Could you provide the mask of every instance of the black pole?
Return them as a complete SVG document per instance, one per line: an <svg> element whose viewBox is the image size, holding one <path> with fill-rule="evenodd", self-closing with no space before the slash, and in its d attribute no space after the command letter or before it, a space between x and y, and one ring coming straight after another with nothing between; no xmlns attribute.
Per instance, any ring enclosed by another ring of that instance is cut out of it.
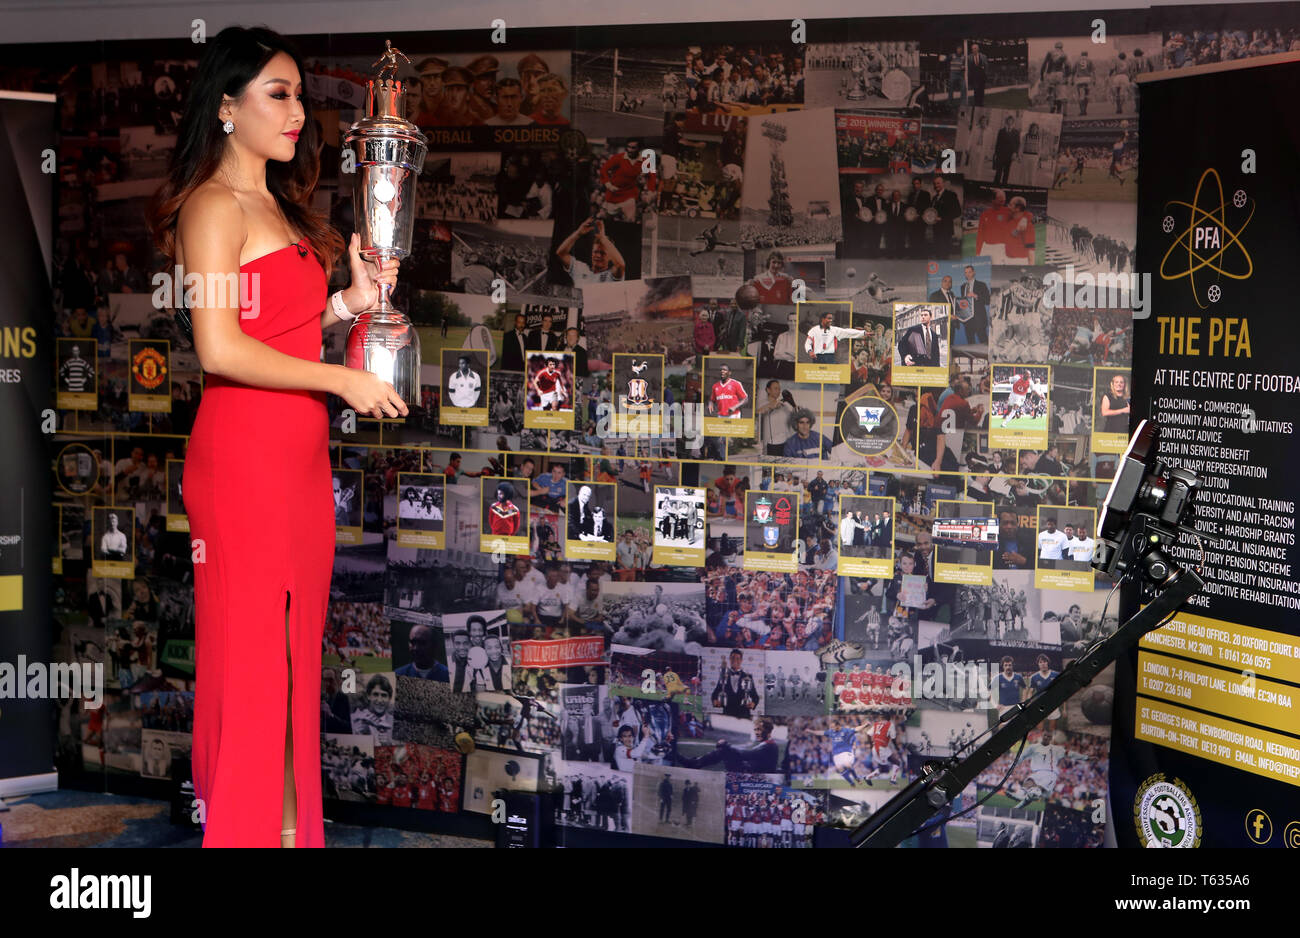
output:
<svg viewBox="0 0 1300 938"><path fill-rule="evenodd" d="M1148 632L1156 628L1205 584L1195 572L1184 568L1163 581L1153 599L1111 635L1088 649L1033 699L1006 712L1000 727L979 748L964 758L926 766L921 775L849 835L854 847L890 848L902 842L962 792L988 766L1014 746L1044 718L1089 683L1107 666Z"/></svg>

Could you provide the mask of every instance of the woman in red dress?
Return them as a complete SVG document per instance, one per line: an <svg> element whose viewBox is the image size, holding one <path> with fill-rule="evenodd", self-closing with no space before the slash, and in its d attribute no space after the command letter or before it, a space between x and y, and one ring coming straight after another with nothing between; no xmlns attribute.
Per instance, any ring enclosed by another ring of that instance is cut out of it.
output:
<svg viewBox="0 0 1300 938"><path fill-rule="evenodd" d="M355 234L350 247L351 287L327 299L327 272L343 251L343 239L309 207L318 176L320 143L303 88L303 60L285 39L268 30L230 27L209 41L191 88L168 175L149 208L156 245L169 263L183 266L196 353L207 378L185 459L181 491L190 524L195 577L196 683L192 764L206 846L324 846L320 761L321 655L335 541L326 393L336 394L360 414L395 417L408 411L393 386L371 374L321 362L322 330L370 306L380 283L396 282L396 261L377 267L362 260ZM238 272L239 304L227 289Z"/></svg>

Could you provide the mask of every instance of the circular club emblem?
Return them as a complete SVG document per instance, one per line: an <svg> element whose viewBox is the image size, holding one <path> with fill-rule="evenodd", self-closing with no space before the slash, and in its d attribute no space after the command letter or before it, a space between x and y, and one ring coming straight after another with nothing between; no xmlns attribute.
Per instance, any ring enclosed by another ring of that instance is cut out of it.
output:
<svg viewBox="0 0 1300 938"><path fill-rule="evenodd" d="M898 436L898 425L897 414L891 406L879 398L866 396L854 399L846 406L840 418L841 435L845 443L854 451L865 456L874 456L889 448Z"/></svg>
<svg viewBox="0 0 1300 938"><path fill-rule="evenodd" d="M1134 819L1139 836L1146 847L1167 848L1193 848L1199 846L1202 834L1201 814L1199 806L1189 790L1180 780L1157 773L1143 782L1136 794L1134 804Z"/></svg>
<svg viewBox="0 0 1300 938"><path fill-rule="evenodd" d="M156 348L146 347L136 354L132 363L132 373L135 380L140 386L148 390L153 390L159 387L165 379L167 372L166 359Z"/></svg>

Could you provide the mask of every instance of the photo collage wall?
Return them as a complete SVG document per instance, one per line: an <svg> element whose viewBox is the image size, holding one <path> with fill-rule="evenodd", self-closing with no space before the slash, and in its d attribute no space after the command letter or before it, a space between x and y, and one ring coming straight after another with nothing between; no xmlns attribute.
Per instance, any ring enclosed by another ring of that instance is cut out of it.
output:
<svg viewBox="0 0 1300 938"><path fill-rule="evenodd" d="M818 826L856 827L917 775L925 759L958 754L1118 623L1109 586L1090 571L1097 514L1127 438L1133 309L1073 286L1133 274L1140 76L1152 71L1290 49L1300 34L1291 24L1090 32L944 34L861 19L829 41L792 42L782 22L735 39L682 26L676 44L638 45L633 28L603 31L627 42L590 48L441 47L397 33L388 38L408 56L405 114L429 137L412 244L393 295L421 332L421 399L405 419L360 418L330 399L337 551L324 644L321 752L327 799L432 812L489 812L496 790L551 791L560 840L573 828L744 847L811 847ZM58 430L53 449L61 543L55 562L58 645L69 660L103 662L111 688L102 711L66 704L60 718L60 770L165 781L190 744L195 687L193 570L179 479L204 380L196 355L156 296L143 205L165 173L196 60L121 58L105 43L102 56L61 71L56 297ZM1110 671L1032 732L1019 764L1003 756L964 792L932 846L1099 846L1105 821L1111 694ZM324 138L316 205L345 236L353 229L351 176L337 170L376 53L326 56L327 40L303 39L306 90ZM345 329L325 335L324 360L341 362Z"/></svg>

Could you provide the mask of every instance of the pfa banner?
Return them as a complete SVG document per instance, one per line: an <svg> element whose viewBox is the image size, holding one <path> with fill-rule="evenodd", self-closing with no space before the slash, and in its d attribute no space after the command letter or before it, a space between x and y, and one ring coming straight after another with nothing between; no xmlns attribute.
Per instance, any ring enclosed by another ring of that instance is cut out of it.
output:
<svg viewBox="0 0 1300 938"><path fill-rule="evenodd" d="M1147 416L1160 426L1159 459L1196 472L1203 482L1195 515L1207 589L1118 663L1110 787L1120 845L1295 847L1300 838L1300 725L1293 705L1300 692L1300 592L1296 524L1300 374L1294 316L1296 257L1300 255L1300 119L1287 104L1300 95L1300 62L1240 68L1145 83L1142 92L1137 288L1150 291L1136 321L1131 400L1123 376L1108 376L1099 390L1112 414L1131 406L1130 423ZM1175 556L1186 565L1202 562L1196 539L1184 536ZM1123 617L1137 610L1130 596Z"/></svg>
<svg viewBox="0 0 1300 938"><path fill-rule="evenodd" d="M55 124L54 98L33 101L30 95L12 98L0 94L0 217L7 219L6 248L0 255L0 426L4 426L5 444L0 450L0 598L0 794L7 790L3 780L48 773L54 768L50 697L83 690L49 678L52 561L57 545L52 536L58 517L51 504L50 456L41 423L53 415L52 370L53 357L50 238L54 175L41 172L42 154L53 144Z"/></svg>

